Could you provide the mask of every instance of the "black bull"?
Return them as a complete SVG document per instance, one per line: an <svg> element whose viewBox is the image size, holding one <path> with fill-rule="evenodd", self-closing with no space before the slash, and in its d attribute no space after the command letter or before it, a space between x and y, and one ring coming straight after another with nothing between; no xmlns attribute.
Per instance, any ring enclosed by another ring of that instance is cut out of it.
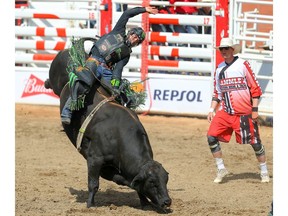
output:
<svg viewBox="0 0 288 216"><path fill-rule="evenodd" d="M140 199L140 203L142 208L150 204L160 210L166 212L170 211L168 207L171 205L171 200L168 194L167 186L168 180L168 172L164 169L162 165L153 159L153 152L146 132L136 113L114 102L107 102L96 112L86 129L82 139L80 152L87 161L88 171L88 187L89 195L87 203L87 207L94 206L94 197L99 188L99 177L112 181L120 185L124 185L136 190ZM68 75L66 69L69 56L68 50L63 50L58 53L51 65L49 72L49 78L45 83L45 87L53 89L54 93L60 97L60 111L61 111L69 94L69 89L65 85L68 80ZM97 81L85 99L85 108L78 111L74 111L70 126L63 124L65 132L75 147L78 133L81 126L87 116L97 104L110 96Z"/></svg>

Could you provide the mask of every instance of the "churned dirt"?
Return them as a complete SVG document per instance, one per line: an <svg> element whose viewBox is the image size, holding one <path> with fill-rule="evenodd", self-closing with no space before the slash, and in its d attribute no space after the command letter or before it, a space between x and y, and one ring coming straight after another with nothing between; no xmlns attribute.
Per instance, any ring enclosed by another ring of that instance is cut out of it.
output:
<svg viewBox="0 0 288 216"><path fill-rule="evenodd" d="M146 116L139 116L149 136L154 154L154 159L162 164L169 173L168 191L172 199L172 211L169 215L184 216L188 215L199 216L221 216L225 215L266 216L269 210L272 199L273 178L272 127L261 126L262 141L266 148L269 169L271 178L271 182L267 184L260 183L258 164L252 149L249 145L239 145L235 143L234 136L229 144L222 144L226 166L230 173L225 182L221 184L214 184L213 180L216 174L216 167L206 141L206 133L208 126L206 119L202 119L187 117ZM123 186L119 186L115 183L100 179L100 189L95 198L97 207L86 209L86 200L88 195L87 186L87 173L86 162L70 142L63 131L60 123L59 108L54 106L17 105L16 106L16 165L16 201L15 210L16 216L52 216L115 215L133 216L142 215L159 215L154 210L141 211L139 199L135 191Z"/></svg>

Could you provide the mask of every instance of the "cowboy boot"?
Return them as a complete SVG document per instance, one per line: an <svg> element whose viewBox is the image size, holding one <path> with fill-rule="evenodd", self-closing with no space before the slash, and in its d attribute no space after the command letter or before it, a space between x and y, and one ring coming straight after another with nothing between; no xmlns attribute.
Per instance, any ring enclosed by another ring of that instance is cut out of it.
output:
<svg viewBox="0 0 288 216"><path fill-rule="evenodd" d="M61 115L61 121L64 125L65 124L69 125L71 123L72 111L70 108L71 101L71 97L69 95L69 97L65 103L65 104L62 110Z"/></svg>

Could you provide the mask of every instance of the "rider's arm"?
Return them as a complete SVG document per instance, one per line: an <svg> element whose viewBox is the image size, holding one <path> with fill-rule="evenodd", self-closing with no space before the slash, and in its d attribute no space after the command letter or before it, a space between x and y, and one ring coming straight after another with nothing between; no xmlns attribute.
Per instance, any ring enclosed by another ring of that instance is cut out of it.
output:
<svg viewBox="0 0 288 216"><path fill-rule="evenodd" d="M130 58L131 57L126 57L126 58L116 63L112 73L112 79L114 79L121 80L122 74L122 72L124 67L128 62Z"/></svg>
<svg viewBox="0 0 288 216"><path fill-rule="evenodd" d="M139 14L147 12L150 13L154 14L158 13L158 9L157 9L154 7L134 7L134 8L127 10L124 12L123 13L117 22L113 29L113 31L118 31L116 32L123 30L125 31L127 22L128 22L129 18L133 17Z"/></svg>

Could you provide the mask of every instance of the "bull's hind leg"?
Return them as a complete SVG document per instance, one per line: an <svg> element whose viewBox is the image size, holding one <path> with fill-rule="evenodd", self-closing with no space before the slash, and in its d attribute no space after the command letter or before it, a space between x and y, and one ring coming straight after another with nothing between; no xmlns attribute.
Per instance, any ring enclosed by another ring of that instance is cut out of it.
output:
<svg viewBox="0 0 288 216"><path fill-rule="evenodd" d="M90 153L87 158L88 174L88 190L89 194L88 198L87 205L88 208L95 205L94 201L94 197L97 192L99 188L99 183L100 171L102 163L102 160L98 160L100 159L94 156Z"/></svg>

